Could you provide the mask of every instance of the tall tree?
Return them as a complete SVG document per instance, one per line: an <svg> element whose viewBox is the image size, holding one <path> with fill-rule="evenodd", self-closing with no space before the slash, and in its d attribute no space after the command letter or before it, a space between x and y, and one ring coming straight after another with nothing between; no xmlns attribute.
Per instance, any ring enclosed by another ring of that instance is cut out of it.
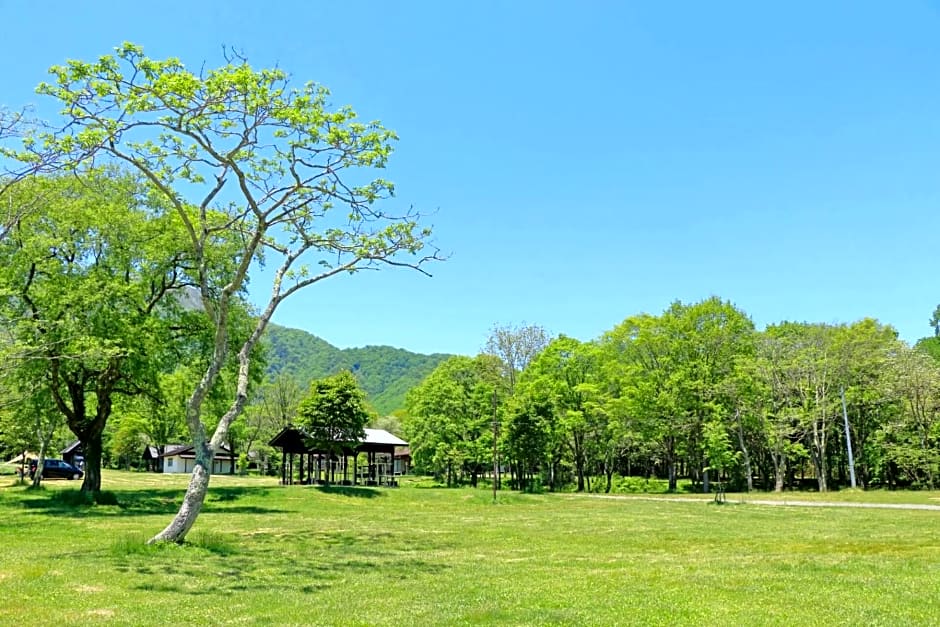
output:
<svg viewBox="0 0 940 627"><path fill-rule="evenodd" d="M410 391L407 397L408 416L406 425L416 465L445 480L448 486L457 484L466 477L475 486L479 477L492 461L494 397L501 406L502 386L494 380L493 373L498 367L491 355L480 355L475 358L459 356L450 358L438 366L421 384Z"/></svg>
<svg viewBox="0 0 940 627"><path fill-rule="evenodd" d="M606 351L619 366L621 372L612 376L620 380L618 395L625 414L635 423L631 430L641 429L649 440L656 442L667 468L670 490L675 490L677 483L677 464L683 457L702 479L702 488L708 492L708 473L702 438L705 424L717 419L730 424L738 403L734 395L738 358L753 352L754 332L753 325L746 315L730 303L714 297L693 304L674 303L660 316L641 315L628 319L605 336Z"/></svg>
<svg viewBox="0 0 940 627"><path fill-rule="evenodd" d="M510 403L504 436L510 461L514 464L518 489L525 491L534 488L533 479L545 470L545 465L550 459L551 426L553 419L553 406L547 398L539 398L524 394L518 394Z"/></svg>
<svg viewBox="0 0 940 627"><path fill-rule="evenodd" d="M878 463L876 450L869 446L887 412L893 411L894 398L891 393L892 383L890 362L893 357L906 348L898 339L896 330L871 318L866 318L856 322L839 327L833 339L835 352L839 361L839 375L840 394L844 394L846 405L845 419L849 426L849 435L842 430L843 437L851 437L851 441L842 450L853 449L853 459L849 461L848 456L840 456L846 463L841 465L844 474L848 464L855 465L852 469L862 487L868 487Z"/></svg>
<svg viewBox="0 0 940 627"><path fill-rule="evenodd" d="M354 376L348 371L342 371L336 375L315 381L311 385L307 394L298 405L298 422L309 436L311 446L332 456L337 455L363 439L365 425L369 422L371 415L366 408L365 394L360 388Z"/></svg>
<svg viewBox="0 0 940 627"><path fill-rule="evenodd" d="M545 329L539 326L523 324L517 325L494 325L484 347L484 353L498 358L503 380L508 389L508 398L514 395L518 376L548 344L550 339ZM501 486L500 465L497 459L494 463L494 480L497 487ZM500 436L502 425L494 419L494 440L506 440ZM506 415L504 410L500 415Z"/></svg>
<svg viewBox="0 0 940 627"><path fill-rule="evenodd" d="M351 107L328 108L329 90L312 82L292 89L287 73L279 69L254 70L245 59L234 57L219 68L192 73L177 59L151 59L138 46L127 44L93 62L73 61L51 68L52 80L38 89L62 103L66 123L59 132L42 134L37 143L54 147L76 160L111 158L136 168L151 184L153 193L174 209L188 236L185 248L194 261L202 309L215 331L213 356L188 401L186 416L196 452L195 470L178 514L152 541L182 541L197 518L207 493L212 459L247 400L251 354L277 307L291 294L329 277L381 266L419 267L436 256L422 252L430 235L412 211L395 215L375 204L393 193L393 185L380 177L370 181L358 170L385 167L396 135L377 122L361 123ZM274 270L268 298L251 333L238 350L239 369L233 399L211 434L202 417L203 403L229 355L228 322L232 303L242 289L252 267L263 259ZM233 264L228 272L213 274L209 269L218 252L216 243L225 232L238 234L242 247L229 257Z"/></svg>
<svg viewBox="0 0 940 627"><path fill-rule="evenodd" d="M780 335L771 328L758 335L754 358L743 357L739 363L742 410L745 414L756 418L759 436L758 444L769 459L769 473L773 475L774 491L780 492L784 489L791 462L804 458L805 449L802 445L798 414L795 408L795 392L791 382L796 346L787 340L787 336Z"/></svg>
<svg viewBox="0 0 940 627"><path fill-rule="evenodd" d="M776 338L785 348L786 359L780 363L784 369L780 372L787 400L783 415L793 415L801 431L814 471L819 491L827 491L830 483L830 446L839 413L838 402L841 365L834 341L837 330L833 325L786 322L769 326L766 332Z"/></svg>
<svg viewBox="0 0 940 627"><path fill-rule="evenodd" d="M577 491L583 491L587 488L588 456L588 440L597 405L591 402L598 391L594 381L597 371L597 353L593 344L585 344L575 339L562 335L551 342L532 362L526 372L527 393L537 400L550 402L554 411L554 418L552 467L557 466L565 452L569 453L575 473ZM554 484L554 471L549 483Z"/></svg>
<svg viewBox="0 0 940 627"><path fill-rule="evenodd" d="M11 197L42 197L43 211L24 214L0 246L0 289L8 296L0 302L0 315L8 324L16 351L10 356L22 378L43 382L72 433L82 442L85 460L84 491L100 491L103 433L117 396L156 394L156 380L179 308L173 301L175 292L185 284L185 255L180 254L183 232L149 199L137 178L112 170L88 170L72 175L26 179L9 191Z"/></svg>
<svg viewBox="0 0 940 627"><path fill-rule="evenodd" d="M928 354L917 348L902 347L893 354L889 363L888 373L892 380L893 393L902 405L898 414L888 414L879 421L879 433L888 463L894 465L913 481L935 488L938 482L938 471L940 467L940 367Z"/></svg>
<svg viewBox="0 0 940 627"><path fill-rule="evenodd" d="M486 342L484 352L500 358L511 396L514 391L517 377L549 343L550 337L543 327L536 325L529 325L524 323L519 325L494 325Z"/></svg>

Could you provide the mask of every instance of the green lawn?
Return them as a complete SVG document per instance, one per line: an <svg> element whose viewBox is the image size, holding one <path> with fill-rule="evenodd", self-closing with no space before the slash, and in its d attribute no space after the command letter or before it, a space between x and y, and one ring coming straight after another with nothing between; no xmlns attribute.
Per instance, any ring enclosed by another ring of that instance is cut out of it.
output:
<svg viewBox="0 0 940 627"><path fill-rule="evenodd" d="M309 487L279 487L271 480L215 477L208 501L187 546L143 547L143 540L167 523L182 495L186 477L106 472L103 483L117 496L120 506L71 507L61 493L78 488L73 482L52 482L40 494L10 485L7 477L0 488L0 624L168 624L571 624L882 625L940 624L940 511L920 511L715 505L701 502L503 494L494 506L489 492L427 488L321 490Z"/></svg>

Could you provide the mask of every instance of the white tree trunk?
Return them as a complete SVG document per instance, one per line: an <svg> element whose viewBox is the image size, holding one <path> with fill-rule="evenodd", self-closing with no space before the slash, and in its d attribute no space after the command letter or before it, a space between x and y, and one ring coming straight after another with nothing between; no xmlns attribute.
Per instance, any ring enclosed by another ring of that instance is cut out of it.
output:
<svg viewBox="0 0 940 627"><path fill-rule="evenodd" d="M203 504L207 493L211 474L209 470L211 468L214 452L208 442L204 441L201 446L196 446L196 461L192 476L179 511L166 528L150 540L148 544L160 542L183 542L196 520Z"/></svg>
<svg viewBox="0 0 940 627"><path fill-rule="evenodd" d="M208 490L214 454L227 438L230 425L241 412L247 400L247 390L250 378L249 372L250 354L263 332L274 310L276 303L270 305L258 321L254 330L239 352L239 367L236 386L236 395L232 404L222 417L211 439L207 439L200 412L202 402L216 377L224 359L224 348L227 337L223 330L216 338L216 360L208 369L189 402L187 414L190 430L193 435L196 463L183 502L177 514L167 527L147 543L166 542L182 543L199 515Z"/></svg>

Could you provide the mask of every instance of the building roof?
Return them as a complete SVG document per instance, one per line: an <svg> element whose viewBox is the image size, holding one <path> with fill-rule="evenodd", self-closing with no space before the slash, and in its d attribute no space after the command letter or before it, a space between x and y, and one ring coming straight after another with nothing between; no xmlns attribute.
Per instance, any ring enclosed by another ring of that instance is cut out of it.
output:
<svg viewBox="0 0 940 627"><path fill-rule="evenodd" d="M404 441L388 431L380 429L375 429L365 428L365 439L361 442L368 444L392 445L397 446L408 446L408 442Z"/></svg>
<svg viewBox="0 0 940 627"><path fill-rule="evenodd" d="M348 450L350 454L354 451L360 452L367 451L394 452L395 447L408 446L407 442L385 430L379 429L364 429L365 437L357 443L342 443L344 450ZM311 453L322 452L315 449L310 443L308 435L300 428L286 426L276 436L269 441L269 445L281 449L287 453Z"/></svg>
<svg viewBox="0 0 940 627"><path fill-rule="evenodd" d="M157 446L149 445L145 451L144 459L153 459L177 456L187 458L195 458L194 447L192 444L168 444L164 446L164 453L161 455ZM229 445L223 444L215 455L215 459L227 459L233 457Z"/></svg>

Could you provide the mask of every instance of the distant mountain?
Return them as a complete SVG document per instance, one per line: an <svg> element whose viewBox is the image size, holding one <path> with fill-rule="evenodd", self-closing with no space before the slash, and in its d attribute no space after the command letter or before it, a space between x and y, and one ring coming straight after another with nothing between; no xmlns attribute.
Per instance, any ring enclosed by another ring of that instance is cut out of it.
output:
<svg viewBox="0 0 940 627"><path fill-rule="evenodd" d="M268 350L268 369L271 374L286 372L306 388L312 380L333 374L343 369L351 370L357 377L375 409L384 415L403 407L406 393L425 378L440 363L451 356L446 354L425 355L387 346L367 346L362 348L340 349L306 331L270 324L264 334Z"/></svg>

